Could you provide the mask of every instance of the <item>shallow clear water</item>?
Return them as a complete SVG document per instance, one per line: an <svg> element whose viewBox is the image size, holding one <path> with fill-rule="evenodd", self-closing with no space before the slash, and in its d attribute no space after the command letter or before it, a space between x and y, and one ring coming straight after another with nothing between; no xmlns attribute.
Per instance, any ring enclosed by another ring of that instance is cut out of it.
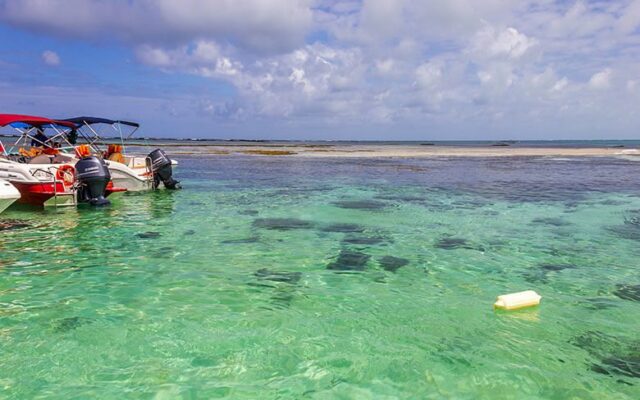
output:
<svg viewBox="0 0 640 400"><path fill-rule="evenodd" d="M110 208L36 212L10 210L1 216L0 247L0 398L283 398L636 399L640 397L640 285L640 190L640 162L602 158L564 160L547 158L372 160L237 157L179 158L183 191L123 195ZM539 308L507 313L492 311L496 295L533 288L544 297Z"/></svg>

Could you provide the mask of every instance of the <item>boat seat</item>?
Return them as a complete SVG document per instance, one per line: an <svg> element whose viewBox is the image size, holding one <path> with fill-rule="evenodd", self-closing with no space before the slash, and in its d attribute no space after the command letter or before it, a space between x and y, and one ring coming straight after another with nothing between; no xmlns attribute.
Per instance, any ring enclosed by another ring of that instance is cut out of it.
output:
<svg viewBox="0 0 640 400"><path fill-rule="evenodd" d="M52 162L52 158L54 158L48 155L42 154L32 158L29 162L29 164L51 164Z"/></svg>
<svg viewBox="0 0 640 400"><path fill-rule="evenodd" d="M72 158L68 156L59 154L53 157L52 162L54 164L60 164L67 163L73 160L72 159Z"/></svg>
<svg viewBox="0 0 640 400"><path fill-rule="evenodd" d="M118 152L117 152L109 155L108 160L124 164L126 163L125 158L122 153Z"/></svg>

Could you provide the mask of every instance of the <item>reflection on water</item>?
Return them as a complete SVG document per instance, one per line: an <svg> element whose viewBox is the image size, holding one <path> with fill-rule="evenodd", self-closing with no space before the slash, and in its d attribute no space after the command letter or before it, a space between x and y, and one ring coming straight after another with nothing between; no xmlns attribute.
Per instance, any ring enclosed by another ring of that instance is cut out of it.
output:
<svg viewBox="0 0 640 400"><path fill-rule="evenodd" d="M0 220L0 385L8 397L273 398L527 398L636 399L640 393L640 278L638 273L640 254L640 179L635 162L608 158L566 160L537 158L463 159L315 159L217 156L181 158L178 172L185 190L122 195L109 207L37 211L9 210ZM496 313L491 308L496 295L532 288L544 295L541 307L512 313Z"/></svg>

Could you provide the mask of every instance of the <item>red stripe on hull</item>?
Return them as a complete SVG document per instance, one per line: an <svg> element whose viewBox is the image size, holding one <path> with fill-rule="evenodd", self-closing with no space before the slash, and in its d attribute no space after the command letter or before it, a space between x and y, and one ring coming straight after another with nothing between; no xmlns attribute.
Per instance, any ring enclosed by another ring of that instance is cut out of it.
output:
<svg viewBox="0 0 640 400"><path fill-rule="evenodd" d="M108 197L110 194L115 193L121 192L125 192L128 190L125 188L119 187L115 187L113 183L113 181L109 181L109 182L106 187L105 192L105 197Z"/></svg>
<svg viewBox="0 0 640 400"><path fill-rule="evenodd" d="M21 198L17 201L20 203L38 206L43 206L45 202L56 194L61 194L68 193L61 182L40 182L36 183L26 182L10 181L21 193Z"/></svg>

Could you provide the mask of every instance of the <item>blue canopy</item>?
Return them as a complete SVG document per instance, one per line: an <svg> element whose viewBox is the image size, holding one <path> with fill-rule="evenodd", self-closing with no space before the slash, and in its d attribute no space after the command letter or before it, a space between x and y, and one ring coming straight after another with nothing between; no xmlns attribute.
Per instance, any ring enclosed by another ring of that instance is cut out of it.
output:
<svg viewBox="0 0 640 400"><path fill-rule="evenodd" d="M139 128L139 124L134 122L119 120L112 120L103 118L91 117L76 117L63 120L66 121L71 122L78 125L90 125L99 123L110 124L108 125L120 124L129 126Z"/></svg>

